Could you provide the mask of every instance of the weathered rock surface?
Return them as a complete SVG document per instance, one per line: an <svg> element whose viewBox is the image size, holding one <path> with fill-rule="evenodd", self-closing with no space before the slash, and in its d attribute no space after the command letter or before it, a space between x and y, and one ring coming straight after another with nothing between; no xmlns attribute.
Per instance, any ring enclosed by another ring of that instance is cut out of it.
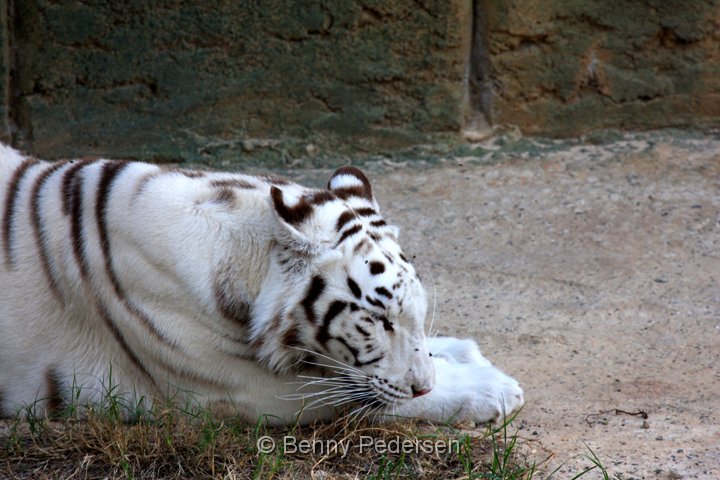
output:
<svg viewBox="0 0 720 480"><path fill-rule="evenodd" d="M60 3L48 0L16 2L14 45L16 50L14 114L17 124L16 145L48 159L81 154L131 157L159 161L213 161L219 158L241 159L254 155L275 158L310 154L314 144L336 151L361 150L392 150L425 141L427 133L458 132L464 121L465 71L471 32L469 5L462 1L438 2L347 0L333 2L273 1L256 2L186 1L121 2L105 1Z"/></svg>
<svg viewBox="0 0 720 480"><path fill-rule="evenodd" d="M720 126L720 0L612 0L604 2L557 0L400 0L396 1L358 0L323 1L271 0L262 2L182 1L116 2L105 0L74 2L0 0L0 138L44 158L99 155L161 161L224 164L238 162L289 164L298 159L326 166L336 155L391 152L434 142L484 138L489 134L479 110L484 110L493 125L517 125L524 133L567 136L607 127L637 129L671 126Z"/></svg>
<svg viewBox="0 0 720 480"><path fill-rule="evenodd" d="M571 136L599 128L644 128L695 125L717 125L720 114L720 1L716 0L612 0L603 2L556 0L478 0L479 7L484 13L484 33L481 39L488 51L485 58L487 78L481 86L487 89L486 108L493 122L517 125L526 133Z"/></svg>

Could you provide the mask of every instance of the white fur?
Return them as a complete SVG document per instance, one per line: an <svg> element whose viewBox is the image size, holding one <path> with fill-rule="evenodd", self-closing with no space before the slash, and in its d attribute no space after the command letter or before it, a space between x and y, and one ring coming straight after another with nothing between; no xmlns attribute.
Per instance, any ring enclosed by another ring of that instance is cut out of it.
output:
<svg viewBox="0 0 720 480"><path fill-rule="evenodd" d="M522 391L515 381L490 365L472 341L438 337L426 343L423 328L426 307L425 294L410 264L392 263L382 275L368 276L367 261L400 254L395 227L387 226L388 235L359 255L352 251L357 242L334 246L334 226L340 208L378 207L374 199L352 198L319 206L301 227L280 220L270 200L271 183L260 177L212 172L200 179L141 163L129 164L114 181L105 216L113 269L124 295L120 297L110 282L100 242L95 196L105 163L101 161L82 168L84 244L88 278L83 279L71 241L71 221L62 208L62 179L70 164L48 176L38 203L50 268L59 286L60 298L53 296L42 266L31 220L31 188L50 164L41 162L30 167L18 187L11 230L12 262L6 262L4 248L0 262L0 415L12 414L15 409L36 402L38 414L46 408L50 374L64 393L78 386L80 403L101 401L111 383L132 400L192 397L204 405L228 408L251 422L264 415L269 423L292 423L302 411L302 422L334 417L338 410L321 402L320 408L303 409L324 386L310 383L298 393L296 363L303 355L301 349L286 349L272 328L284 329L296 322L304 344L312 345L315 332L298 319L311 275L322 275L332 296L318 300L318 311L325 311L333 300L354 301L345 281L350 274L366 292L404 277L405 283L388 306L387 316L394 324L395 332L388 332L377 322L373 335L384 360L359 370L365 375L372 371L398 385L401 398L384 410L387 417L404 416L440 421L451 420L491 421L523 405ZM219 271L226 288L251 308L252 324L241 327L222 314L215 291ZM5 215L11 179L24 158L15 151L0 145L0 201ZM327 344L328 355L315 358L331 370L348 371L337 363L347 356L347 348L332 339ZM243 181L256 187L233 189L237 196L229 202L217 201L217 191L207 186L212 181ZM98 306L104 306L130 350L135 353L149 375L142 375L99 313ZM293 184L281 186L283 202L291 207L312 190ZM330 327L330 335L342 335L358 321L345 311ZM295 274L284 273L281 261L285 245L296 258ZM357 177L345 174L334 177L335 188L363 186ZM155 334L130 312L135 307L151 320ZM410 398L410 386L433 391L417 398ZM364 230L373 218L362 219Z"/></svg>
<svg viewBox="0 0 720 480"><path fill-rule="evenodd" d="M449 337L437 337L428 339L436 370L436 383L434 389L428 394L401 405L388 413L388 418L406 417L431 419L435 421L482 422L491 421L501 421L524 404L523 392L518 382L493 366L480 352L476 343L469 339L462 340Z"/></svg>

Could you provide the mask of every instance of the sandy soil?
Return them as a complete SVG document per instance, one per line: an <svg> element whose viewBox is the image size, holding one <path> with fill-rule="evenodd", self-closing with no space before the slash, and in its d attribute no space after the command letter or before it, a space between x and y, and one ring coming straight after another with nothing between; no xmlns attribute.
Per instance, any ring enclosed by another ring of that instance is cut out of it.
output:
<svg viewBox="0 0 720 480"><path fill-rule="evenodd" d="M624 479L720 478L720 224L720 135L678 139L669 134L632 136L601 146L570 144L506 154L490 142L486 150L498 154L442 160L439 166L424 168L397 167L371 173L385 216L402 227L401 240L414 259L435 303L434 329L443 334L474 337L492 361L522 382L528 403L516 423L527 451L549 471L563 464L554 478L568 478L590 463L585 457L590 447L612 474Z"/></svg>

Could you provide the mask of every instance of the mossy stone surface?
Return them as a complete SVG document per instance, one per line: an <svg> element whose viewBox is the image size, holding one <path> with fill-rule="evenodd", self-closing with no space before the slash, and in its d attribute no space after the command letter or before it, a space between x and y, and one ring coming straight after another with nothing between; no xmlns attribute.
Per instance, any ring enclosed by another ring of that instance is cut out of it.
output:
<svg viewBox="0 0 720 480"><path fill-rule="evenodd" d="M9 42L10 38L8 15L8 7L7 0L0 0L0 141L7 143L11 141L12 137L11 133L10 110L10 68L11 64L10 53L10 46Z"/></svg>
<svg viewBox="0 0 720 480"><path fill-rule="evenodd" d="M611 0L600 2L585 0L340 0L326 1L274 0L241 2L182 0L56 2L51 0L0 1L0 139L40 157L105 156L232 167L233 163L293 164L330 164L346 155L412 151L412 147L438 141L460 142L476 98L492 125L517 125L526 135L572 136L606 128L631 129L720 126L720 0ZM477 15L477 36L473 39L473 13ZM470 55L473 42L484 50ZM468 91L468 85L480 85L482 91ZM471 67L470 58L482 59Z"/></svg>
<svg viewBox="0 0 720 480"><path fill-rule="evenodd" d="M431 133L459 131L464 124L464 75L471 35L469 1L398 1L344 0L332 1L270 0L261 2L187 1L120 2L105 0L66 3L47 0L17 1L17 63L16 144L43 157L59 157L76 154L122 156L158 161L179 161L213 163L298 155L313 151L329 152L378 151L401 148L421 142Z"/></svg>

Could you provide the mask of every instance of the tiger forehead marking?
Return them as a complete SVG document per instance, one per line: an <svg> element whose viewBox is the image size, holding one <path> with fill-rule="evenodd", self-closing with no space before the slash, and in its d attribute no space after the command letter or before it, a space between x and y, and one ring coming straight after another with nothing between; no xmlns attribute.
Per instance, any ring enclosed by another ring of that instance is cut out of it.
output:
<svg viewBox="0 0 720 480"><path fill-rule="evenodd" d="M410 271L403 264L407 263L397 243L397 230L381 218L376 206L372 205L366 196L360 197L367 202L358 203L356 197L354 207L344 201L351 197L347 192L366 195L365 183L349 187L345 186L340 189L343 193L339 194L335 191L321 195L316 194L303 197L292 208L282 211L281 215L296 224L306 221L315 213L322 218L323 213L316 210L327 204L327 209L335 209L337 218L334 223L337 234L335 245L345 251L350 258L346 267L347 277L346 283L353 296L362 303L373 308L383 310L388 309L388 302L396 298L391 289L397 290L403 283L403 279ZM402 310L402 301L395 307L398 311ZM331 216L328 223L333 224Z"/></svg>
<svg viewBox="0 0 720 480"><path fill-rule="evenodd" d="M377 219L379 214L373 211L369 219L363 220L363 215L357 215L359 223L351 229L353 233L351 241L344 247L351 252L352 257L347 266L347 283L353 295L358 299L362 299L365 304L381 310L391 309L396 314L402 313L404 293L397 291L410 282L420 282L411 267L407 262L397 243L397 231L382 220Z"/></svg>

